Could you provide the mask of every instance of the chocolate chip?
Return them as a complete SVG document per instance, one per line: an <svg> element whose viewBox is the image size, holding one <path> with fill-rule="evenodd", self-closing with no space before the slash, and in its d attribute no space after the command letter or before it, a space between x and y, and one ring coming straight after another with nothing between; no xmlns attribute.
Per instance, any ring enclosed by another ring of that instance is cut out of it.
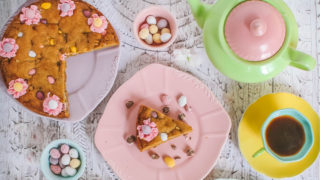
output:
<svg viewBox="0 0 320 180"><path fill-rule="evenodd" d="M171 148L174 150L176 150L176 145L172 144L171 143Z"/></svg>
<svg viewBox="0 0 320 180"><path fill-rule="evenodd" d="M187 156L193 156L194 152L195 154L194 149L193 151L190 147L186 152Z"/></svg>
<svg viewBox="0 0 320 180"><path fill-rule="evenodd" d="M184 113L180 113L178 116L178 119L182 121L184 121L186 116Z"/></svg>
<svg viewBox="0 0 320 180"><path fill-rule="evenodd" d="M134 102L132 101L128 101L126 104L127 109L131 108L134 104Z"/></svg>
<svg viewBox="0 0 320 180"><path fill-rule="evenodd" d="M174 159L177 160L182 158L179 156L175 156Z"/></svg>
<svg viewBox="0 0 320 180"><path fill-rule="evenodd" d="M91 14L90 10L84 9L83 11L83 15L88 18L92 15Z"/></svg>
<svg viewBox="0 0 320 180"><path fill-rule="evenodd" d="M151 116L154 118L158 118L158 116L157 112L153 111L152 110Z"/></svg>
<svg viewBox="0 0 320 180"><path fill-rule="evenodd" d="M152 154L151 152L151 158L154 159L159 159L160 157L158 154L153 152Z"/></svg>
<svg viewBox="0 0 320 180"><path fill-rule="evenodd" d="M37 99L42 100L45 98L44 93L41 91L37 91L36 94Z"/></svg>
<svg viewBox="0 0 320 180"><path fill-rule="evenodd" d="M48 24L48 23L47 19L42 19L39 21L43 24Z"/></svg>
<svg viewBox="0 0 320 180"><path fill-rule="evenodd" d="M136 136L132 135L128 137L127 140L126 140L128 144L134 144L132 143L136 142Z"/></svg>
<svg viewBox="0 0 320 180"><path fill-rule="evenodd" d="M164 114L168 114L170 110L169 107L165 106L165 108L164 106L162 110Z"/></svg>

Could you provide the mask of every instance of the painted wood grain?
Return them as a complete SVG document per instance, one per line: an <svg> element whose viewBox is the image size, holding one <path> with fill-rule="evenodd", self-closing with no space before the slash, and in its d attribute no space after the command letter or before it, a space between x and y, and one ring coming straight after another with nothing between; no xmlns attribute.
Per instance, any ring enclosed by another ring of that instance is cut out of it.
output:
<svg viewBox="0 0 320 180"><path fill-rule="evenodd" d="M109 94L93 112L82 122L72 124L49 121L32 115L17 106L12 100L2 93L0 97L0 179L44 179L39 167L39 162L42 149L51 141L60 138L67 138L72 139L80 144L86 153L87 157L87 167L82 179L96 180L101 179L113 179L117 178L94 146L94 133L100 118L111 94L115 92L120 85L130 78L133 74L147 65L155 62L172 66L190 73L202 80L214 93L230 115L233 125L227 142L215 168L205 179L210 180L217 178L233 178L246 180L271 179L254 171L242 156L238 148L237 135L237 128L242 115L247 107L261 96L269 93L285 91L293 93L306 99L318 113L320 107L319 84L320 80L319 65L313 72L305 72L292 68L288 68L276 78L263 83L255 84L239 83L229 79L217 71L209 61L205 54L202 41L202 32L194 20L186 0L86 0L104 13L116 28L121 36L122 50L119 72L113 88ZM149 51L140 46L134 38L131 26L136 14L145 7L151 5L162 5L169 9L176 17L179 28L178 37L172 46L162 51ZM320 0L285 0L294 13L299 25L299 40L298 49L310 54L319 59L320 55ZM4 25L7 20L25 0L0 0L0 28ZM319 168L319 159L301 175L290 179L296 180L301 179L316 180L320 179ZM195 51L190 56L195 60L191 63L176 57L175 52L183 50ZM214 0L207 0L208 3L214 3Z"/></svg>

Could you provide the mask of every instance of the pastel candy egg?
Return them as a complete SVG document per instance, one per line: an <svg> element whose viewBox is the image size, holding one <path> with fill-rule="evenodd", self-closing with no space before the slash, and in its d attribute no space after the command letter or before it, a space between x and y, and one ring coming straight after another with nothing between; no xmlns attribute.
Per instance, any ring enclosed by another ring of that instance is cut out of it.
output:
<svg viewBox="0 0 320 180"><path fill-rule="evenodd" d="M139 37L142 39L146 39L148 37L149 33L149 29L145 28L143 29L141 29L139 33Z"/></svg>
<svg viewBox="0 0 320 180"><path fill-rule="evenodd" d="M151 25L149 28L149 32L152 34L154 34L158 32L158 27L155 25Z"/></svg>
<svg viewBox="0 0 320 180"><path fill-rule="evenodd" d="M168 134L166 133L161 133L160 136L162 141L167 141L168 139Z"/></svg>
<svg viewBox="0 0 320 180"><path fill-rule="evenodd" d="M68 175L65 168L63 168L61 172L61 176L65 177L69 176Z"/></svg>
<svg viewBox="0 0 320 180"><path fill-rule="evenodd" d="M73 148L69 150L69 154L71 158L76 159L79 157L79 154L77 150Z"/></svg>
<svg viewBox="0 0 320 180"><path fill-rule="evenodd" d="M166 19L160 19L157 24L157 25L159 29L163 29L163 28L167 27L168 23Z"/></svg>
<svg viewBox="0 0 320 180"><path fill-rule="evenodd" d="M180 107L184 107L187 103L187 97L183 95L179 97L178 102L178 103Z"/></svg>
<svg viewBox="0 0 320 180"><path fill-rule="evenodd" d="M58 105L57 101L54 100L50 100L48 104L49 108L50 109L55 110L53 109L57 109Z"/></svg>
<svg viewBox="0 0 320 180"><path fill-rule="evenodd" d="M169 96L165 94L161 95L160 99L163 104L167 106L168 105L170 104L172 100L171 100L170 96Z"/></svg>
<svg viewBox="0 0 320 180"><path fill-rule="evenodd" d="M171 33L170 29L166 28L164 28L161 30L161 34L167 33Z"/></svg>
<svg viewBox="0 0 320 180"><path fill-rule="evenodd" d="M77 172L76 169L73 168L69 166L68 165L65 169L67 175L70 176L74 176L76 173Z"/></svg>
<svg viewBox="0 0 320 180"><path fill-rule="evenodd" d="M32 68L34 69L32 69L27 73L31 76L34 75L36 73L36 69Z"/></svg>
<svg viewBox="0 0 320 180"><path fill-rule="evenodd" d="M154 24L158 23L157 22L155 17L153 16L148 16L146 19L147 23L151 25Z"/></svg>
<svg viewBox="0 0 320 180"><path fill-rule="evenodd" d="M52 158L59 159L61 155L58 149L54 148L52 149L51 149L49 153Z"/></svg>
<svg viewBox="0 0 320 180"><path fill-rule="evenodd" d="M172 158L168 156L165 156L164 159L165 164L170 168L173 168L175 165L175 160Z"/></svg>
<svg viewBox="0 0 320 180"><path fill-rule="evenodd" d="M163 33L165 34L162 34L160 38L161 40L161 42L165 43L169 41L171 38L171 34L167 33Z"/></svg>
<svg viewBox="0 0 320 180"><path fill-rule="evenodd" d="M23 37L23 32L19 32L17 36L19 37Z"/></svg>
<svg viewBox="0 0 320 180"><path fill-rule="evenodd" d="M53 173L57 175L59 175L61 172L61 168L57 165L50 165L50 168Z"/></svg>
<svg viewBox="0 0 320 180"><path fill-rule="evenodd" d="M49 160L50 164L54 165L58 165L59 161L59 159L56 159L52 157L50 157Z"/></svg>
<svg viewBox="0 0 320 180"><path fill-rule="evenodd" d="M145 23L146 24L142 24L140 27L140 31L142 29L148 28L147 29L149 28L149 24Z"/></svg>
<svg viewBox="0 0 320 180"><path fill-rule="evenodd" d="M36 57L36 53L34 51L30 50L28 54L30 58L31 57L33 58Z"/></svg>
<svg viewBox="0 0 320 180"><path fill-rule="evenodd" d="M150 45L151 44L153 43L153 39L151 34L148 34L148 36L145 40L146 43Z"/></svg>
<svg viewBox="0 0 320 180"><path fill-rule="evenodd" d="M50 84L54 84L55 82L55 81L54 77L50 76L48 76L47 79Z"/></svg>
<svg viewBox="0 0 320 180"><path fill-rule="evenodd" d="M78 159L72 159L70 162L70 167L75 168L73 169L77 169L81 164L81 161Z"/></svg>
<svg viewBox="0 0 320 180"><path fill-rule="evenodd" d="M153 41L158 44L162 43L161 42L160 36L162 36L158 33L157 33L153 35Z"/></svg>
<svg viewBox="0 0 320 180"><path fill-rule="evenodd" d="M61 164L64 165L69 165L71 159L69 155L68 154L64 154L60 160L61 160Z"/></svg>
<svg viewBox="0 0 320 180"><path fill-rule="evenodd" d="M66 154L68 153L70 148L69 145L65 144L64 144L60 146L60 149L61 153Z"/></svg>
<svg viewBox="0 0 320 180"><path fill-rule="evenodd" d="M151 114L152 117L154 118L158 118L158 116L157 112L153 111Z"/></svg>
<svg viewBox="0 0 320 180"><path fill-rule="evenodd" d="M3 50L6 52L11 52L13 48L13 45L9 43L5 43L3 46Z"/></svg>
<svg viewBox="0 0 320 180"><path fill-rule="evenodd" d="M66 165L63 165L61 161L61 158L59 161L59 165L62 169L66 167Z"/></svg>

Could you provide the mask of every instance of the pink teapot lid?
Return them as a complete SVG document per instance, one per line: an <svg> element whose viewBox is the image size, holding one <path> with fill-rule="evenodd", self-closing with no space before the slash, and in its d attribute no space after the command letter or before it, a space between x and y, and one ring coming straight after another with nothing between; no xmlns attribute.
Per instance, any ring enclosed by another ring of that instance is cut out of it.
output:
<svg viewBox="0 0 320 180"><path fill-rule="evenodd" d="M245 60L252 61L260 61L265 60L271 57L277 53L280 49L285 39L286 33L286 28L284 20L282 16L278 10L268 3L261 1L256 0L252 0L241 3L232 10L227 19L225 26L225 36L228 43L231 49L240 57Z"/></svg>

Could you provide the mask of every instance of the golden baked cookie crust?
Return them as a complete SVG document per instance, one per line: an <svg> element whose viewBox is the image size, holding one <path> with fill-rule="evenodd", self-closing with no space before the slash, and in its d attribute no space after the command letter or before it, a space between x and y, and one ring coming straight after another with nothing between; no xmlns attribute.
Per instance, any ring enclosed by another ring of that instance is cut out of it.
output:
<svg viewBox="0 0 320 180"><path fill-rule="evenodd" d="M66 90L66 62L61 59L62 55L71 56L96 50L103 48L113 47L119 45L119 41L115 31L107 19L108 25L104 33L92 32L88 20L94 14L100 16L104 16L97 9L85 2L80 0L73 0L76 7L73 11L73 16L60 17L61 12L58 8L59 0L40 0L26 7L28 8L34 5L38 8L42 17L39 23L35 24L29 25L20 21L21 12L16 15L8 26L1 39L8 38L14 39L19 47L15 56L10 58L0 56L0 66L2 75L6 85L9 89L9 82L20 78L24 79L28 86L27 93L16 99L30 110L45 116L60 118L64 118L69 117L68 102L68 96ZM43 105L44 99L49 94L58 96L64 105L62 112L55 116L43 111ZM39 100L36 95L39 92L45 96ZM48 3L51 5L49 9L44 8L43 3ZM53 77L54 83L48 83L48 77ZM30 56L30 50L37 55L34 57ZM35 69L35 73L30 75L31 69Z"/></svg>

